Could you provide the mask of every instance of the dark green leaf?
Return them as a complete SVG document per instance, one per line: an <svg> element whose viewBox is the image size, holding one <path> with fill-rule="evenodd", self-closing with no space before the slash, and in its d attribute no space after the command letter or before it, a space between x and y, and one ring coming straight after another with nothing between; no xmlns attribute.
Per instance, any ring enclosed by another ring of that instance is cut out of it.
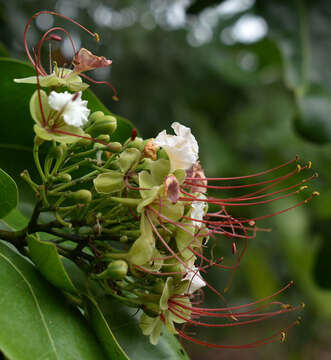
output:
<svg viewBox="0 0 331 360"><path fill-rule="evenodd" d="M129 359L126 354L117 341L109 326L110 326L104 316L101 310L95 300L89 298L87 306L88 306L89 319L97 337L102 344L106 352L111 359L123 360L127 360Z"/></svg>
<svg viewBox="0 0 331 360"><path fill-rule="evenodd" d="M96 333L97 333L100 341L107 336L108 328L109 327L120 345L125 351L128 356L133 359L184 360L188 360L188 356L174 335L172 335L164 328L158 344L155 346L150 344L149 338L143 335L139 325L140 313L136 315L136 310L120 304L118 301L111 299L108 295L98 299L98 309L94 306L90 311L90 316L95 317L91 321Z"/></svg>
<svg viewBox="0 0 331 360"><path fill-rule="evenodd" d="M39 240L36 236L30 235L28 240L28 244L30 252L30 256L37 268L44 277L52 284L58 288L62 290L66 291L77 295L78 291L72 282L65 269L56 248L55 244L48 242Z"/></svg>
<svg viewBox="0 0 331 360"><path fill-rule="evenodd" d="M0 348L3 353L12 360L20 360L43 359L56 360L89 359L93 360L106 358L99 345L93 333L91 333L82 315L67 304L65 299L61 294L39 275L31 263L2 243L0 243L0 300L1 304L0 317Z"/></svg>
<svg viewBox="0 0 331 360"><path fill-rule="evenodd" d="M18 209L14 209L12 212L2 219L0 219L0 223L1 227L3 227L9 230L21 230L28 225L28 219L24 216L21 213Z"/></svg>
<svg viewBox="0 0 331 360"><path fill-rule="evenodd" d="M18 190L15 181L5 172L1 169L0 170L0 190L1 188L0 195L0 217L1 219L8 215L11 211L17 207L18 201Z"/></svg>

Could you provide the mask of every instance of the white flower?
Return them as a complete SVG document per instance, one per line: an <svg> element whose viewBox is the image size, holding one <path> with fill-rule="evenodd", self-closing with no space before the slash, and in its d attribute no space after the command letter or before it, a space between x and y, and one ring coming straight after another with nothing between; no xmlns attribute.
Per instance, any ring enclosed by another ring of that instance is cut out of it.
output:
<svg viewBox="0 0 331 360"><path fill-rule="evenodd" d="M64 120L66 124L78 127L80 127L86 123L87 123L90 111L87 107L87 101L81 99L82 91L72 94L66 91L62 93L58 93L54 91L52 91L49 96L48 100L49 104L53 109L57 111L61 111Z"/></svg>
<svg viewBox="0 0 331 360"><path fill-rule="evenodd" d="M165 130L158 134L154 142L157 145L164 148L167 153L170 160L171 168L171 172L177 169L181 169L186 170L190 168L198 159L198 154L199 148L197 142L195 138L191 133L191 129L176 122L171 125L176 135L168 135Z"/></svg>
<svg viewBox="0 0 331 360"><path fill-rule="evenodd" d="M200 272L199 272L197 267L193 266L191 268L187 270L187 274L185 276L182 280L189 280L190 282L188 289L188 293L191 294L203 287L207 285L206 284L204 280L202 278Z"/></svg>
<svg viewBox="0 0 331 360"><path fill-rule="evenodd" d="M193 201L191 206L192 206L193 209L191 213L191 218L195 219L196 221L193 220L192 222L194 226L201 227L203 223L200 221L203 220L204 213L204 209L206 204L206 202L202 201ZM195 198L203 200L206 199L206 196L202 194L200 194Z"/></svg>

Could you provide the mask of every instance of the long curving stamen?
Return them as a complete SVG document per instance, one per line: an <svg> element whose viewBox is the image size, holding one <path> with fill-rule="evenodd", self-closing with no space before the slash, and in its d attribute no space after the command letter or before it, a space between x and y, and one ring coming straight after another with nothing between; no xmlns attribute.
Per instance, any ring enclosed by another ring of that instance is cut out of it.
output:
<svg viewBox="0 0 331 360"><path fill-rule="evenodd" d="M99 42L99 38L98 34L92 32L82 25L76 21L66 16L59 13L52 11L44 10L36 13L29 19L25 27L24 32L24 45L26 53L29 59L32 64L36 69L39 74L43 75L43 70L38 67L36 62L31 55L27 42L27 34L32 21L37 17L42 14L47 14L57 16L66 20L74 24L91 35L92 36Z"/></svg>

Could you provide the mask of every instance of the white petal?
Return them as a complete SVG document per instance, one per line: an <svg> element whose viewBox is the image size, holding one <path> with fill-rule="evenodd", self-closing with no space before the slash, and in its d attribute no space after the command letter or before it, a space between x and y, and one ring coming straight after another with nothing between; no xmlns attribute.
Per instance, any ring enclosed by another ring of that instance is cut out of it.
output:
<svg viewBox="0 0 331 360"><path fill-rule="evenodd" d="M204 201L193 201L191 206L192 206L193 209L191 213L191 218L198 220L201 220L199 221L192 221L193 225L200 227L201 227L203 223L200 221L203 220L204 213L204 209L206 204ZM205 195L201 194L198 194L200 195L196 197L199 199L203 199L202 200L206 199Z"/></svg>
<svg viewBox="0 0 331 360"><path fill-rule="evenodd" d="M189 288L188 289L188 293L192 294L193 293L199 289L205 286L206 286L206 284L204 280L202 278L200 273L196 267L194 265L187 273L183 279L184 280L189 280L190 282Z"/></svg>
<svg viewBox="0 0 331 360"><path fill-rule="evenodd" d="M165 130L158 134L154 141L156 145L164 148L167 153L170 160L171 166L171 171L178 169L188 170L198 159L198 152L199 150L197 142L195 138L191 133L191 130L187 127L186 127L176 122L171 125L174 130L176 135L168 135Z"/></svg>
<svg viewBox="0 0 331 360"><path fill-rule="evenodd" d="M72 94L66 91L63 93L59 93L52 91L49 96L48 100L50 105L53 109L58 111L62 111L62 115L64 120L68 125L72 125L77 127L81 127L83 125L87 122L90 111L87 107L87 101L81 99L82 92L75 93L79 95ZM72 99L76 96L75 100Z"/></svg>

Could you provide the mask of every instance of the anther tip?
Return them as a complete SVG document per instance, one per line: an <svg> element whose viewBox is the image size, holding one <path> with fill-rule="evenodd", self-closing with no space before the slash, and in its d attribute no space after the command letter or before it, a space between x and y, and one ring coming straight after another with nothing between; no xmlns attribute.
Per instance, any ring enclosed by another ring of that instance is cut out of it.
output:
<svg viewBox="0 0 331 360"><path fill-rule="evenodd" d="M300 172L302 168L300 164L297 164L297 172L299 173Z"/></svg>
<svg viewBox="0 0 331 360"><path fill-rule="evenodd" d="M112 99L117 102L118 100L119 102L119 100L118 96L114 96L116 95L112 96Z"/></svg>
<svg viewBox="0 0 331 360"><path fill-rule="evenodd" d="M101 41L100 40L100 37L98 33L94 33L94 37L97 42Z"/></svg>
<svg viewBox="0 0 331 360"><path fill-rule="evenodd" d="M281 342L285 342L286 338L286 333L285 332L281 332Z"/></svg>
<svg viewBox="0 0 331 360"><path fill-rule="evenodd" d="M307 164L308 169L310 169L312 165L312 162L310 161L308 161L308 166Z"/></svg>
<svg viewBox="0 0 331 360"><path fill-rule="evenodd" d="M302 302L301 304L301 308L304 309L306 306L306 304Z"/></svg>
<svg viewBox="0 0 331 360"><path fill-rule="evenodd" d="M318 191L314 191L312 195L315 196L320 196L320 193Z"/></svg>

